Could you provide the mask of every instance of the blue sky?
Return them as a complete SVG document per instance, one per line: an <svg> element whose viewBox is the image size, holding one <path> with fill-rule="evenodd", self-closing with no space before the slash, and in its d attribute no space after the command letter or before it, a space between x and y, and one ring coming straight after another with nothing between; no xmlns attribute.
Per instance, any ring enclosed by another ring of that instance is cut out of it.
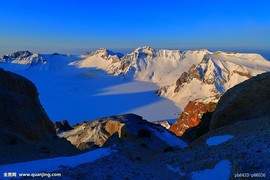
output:
<svg viewBox="0 0 270 180"><path fill-rule="evenodd" d="M210 0L204 1L188 0L184 1L178 0L155 1L137 0L136 1L120 0L109 1L103 0L98 1L74 0L48 0L44 1L30 0L0 0L1 11L0 20L0 52L8 52L25 49L41 52L67 52L72 53L104 47L111 49L137 48L138 46L149 45L155 48L184 49L199 49L203 48L214 49L270 49L270 2L266 0L249 1L245 0Z"/></svg>

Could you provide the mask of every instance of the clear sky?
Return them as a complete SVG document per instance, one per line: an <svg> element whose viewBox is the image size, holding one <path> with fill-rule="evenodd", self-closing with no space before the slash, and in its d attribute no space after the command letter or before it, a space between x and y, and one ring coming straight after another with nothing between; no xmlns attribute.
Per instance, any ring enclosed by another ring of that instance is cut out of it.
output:
<svg viewBox="0 0 270 180"><path fill-rule="evenodd" d="M270 1L266 0L184 0L162 0L164 1L155 0L81 0L0 0L0 7L1 11L0 20L0 52L9 52L17 50L30 50L40 52L67 52L71 53L104 47L111 49L135 48L139 46L149 45L155 48L184 49L199 49L203 48L214 49L270 49Z"/></svg>

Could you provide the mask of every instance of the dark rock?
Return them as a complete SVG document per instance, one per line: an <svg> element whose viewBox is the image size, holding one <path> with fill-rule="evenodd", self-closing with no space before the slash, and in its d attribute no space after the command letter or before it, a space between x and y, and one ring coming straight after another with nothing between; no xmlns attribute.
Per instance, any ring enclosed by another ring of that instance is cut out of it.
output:
<svg viewBox="0 0 270 180"><path fill-rule="evenodd" d="M79 152L75 147L65 140L59 138L55 138L55 130L53 125L40 103L37 90L33 83L26 79L18 75L0 69L0 143L0 164L11 163L36 159L67 155L72 155ZM46 147L46 150L38 148L41 146Z"/></svg>
<svg viewBox="0 0 270 180"><path fill-rule="evenodd" d="M208 132L209 132L209 127L211 119L213 113L212 112L208 112L202 115L204 116L202 117L200 122L197 126L189 128L185 132L180 138L188 142L191 142L200 137Z"/></svg>
<svg viewBox="0 0 270 180"><path fill-rule="evenodd" d="M143 158L139 157L134 158L138 161L142 161L142 159Z"/></svg>
<svg viewBox="0 0 270 180"><path fill-rule="evenodd" d="M11 57L15 58L22 57L23 58L28 57L32 55L32 53L28 51L18 51L16 52L11 54Z"/></svg>
<svg viewBox="0 0 270 180"><path fill-rule="evenodd" d="M175 148L171 147L166 148L164 149L164 153L171 152L175 151Z"/></svg>
<svg viewBox="0 0 270 180"><path fill-rule="evenodd" d="M67 131L73 129L69 124L67 120L63 120L62 122L56 121L54 124L54 128L56 129L57 133L59 133Z"/></svg>
<svg viewBox="0 0 270 180"><path fill-rule="evenodd" d="M49 134L55 134L53 124L48 117L40 103L38 98L38 94L36 88L33 83L26 79L18 75L0 69L0 117L1 115L0 124L0 129L3 130L12 132L29 139L38 139L46 133Z"/></svg>
<svg viewBox="0 0 270 180"><path fill-rule="evenodd" d="M251 120L251 119L263 117L270 118L270 85L269 87L270 81L270 73L264 73L257 76L249 79L235 86L227 91L221 98L217 105L216 109L213 114L213 116L210 125L210 130L212 130L228 125L232 124L239 121Z"/></svg>
<svg viewBox="0 0 270 180"><path fill-rule="evenodd" d="M145 129L140 129L138 132L138 137L147 138L151 138L151 132L149 130Z"/></svg>
<svg viewBox="0 0 270 180"><path fill-rule="evenodd" d="M1 58L4 60L6 60L10 57L6 55L5 55Z"/></svg>

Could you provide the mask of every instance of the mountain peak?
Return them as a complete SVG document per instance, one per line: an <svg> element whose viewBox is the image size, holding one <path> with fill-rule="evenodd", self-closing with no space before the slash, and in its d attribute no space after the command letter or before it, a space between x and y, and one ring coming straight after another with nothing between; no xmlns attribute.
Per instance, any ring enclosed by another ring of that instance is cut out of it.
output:
<svg viewBox="0 0 270 180"><path fill-rule="evenodd" d="M152 47L148 46L142 46L144 47L139 47L134 50L135 51L143 51L141 52L148 51L153 51L151 52L155 51Z"/></svg>
<svg viewBox="0 0 270 180"><path fill-rule="evenodd" d="M190 50L184 51L187 53L188 52L192 54L194 53L197 54L205 53L209 53L211 52L207 49L201 49L197 50Z"/></svg>
<svg viewBox="0 0 270 180"><path fill-rule="evenodd" d="M105 48L99 48L99 49L91 53L90 56L97 56L105 58L108 58L110 56L117 56L119 58L123 57L123 54L121 53L111 51ZM89 55L89 53L85 53L82 55Z"/></svg>
<svg viewBox="0 0 270 180"><path fill-rule="evenodd" d="M26 50L27 51L19 51L6 55L3 56L1 62L11 62L17 64L25 64L31 65L39 63L45 64L46 62L45 60L40 54L36 53L32 53Z"/></svg>
<svg viewBox="0 0 270 180"><path fill-rule="evenodd" d="M30 56L34 53L32 53L27 50L23 51L18 51L11 54L9 55L13 58L19 58L17 57L25 58Z"/></svg>
<svg viewBox="0 0 270 180"><path fill-rule="evenodd" d="M146 55L147 57L152 58L156 56L156 50L149 46L142 46L144 47L139 47L134 50L133 53L138 56L138 57L142 55Z"/></svg>

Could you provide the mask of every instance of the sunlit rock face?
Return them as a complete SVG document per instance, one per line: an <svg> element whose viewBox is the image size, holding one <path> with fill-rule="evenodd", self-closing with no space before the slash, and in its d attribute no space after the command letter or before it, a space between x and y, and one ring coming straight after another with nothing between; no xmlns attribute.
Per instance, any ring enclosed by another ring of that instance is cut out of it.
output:
<svg viewBox="0 0 270 180"><path fill-rule="evenodd" d="M160 125L149 122L145 120L140 116L133 114L124 114L126 115L111 116L98 119L88 122L84 122L80 124L73 126L73 129L59 134L59 136L68 140L74 145L80 149L84 150L98 147L109 146L121 146L125 145L129 146L133 144L146 147L150 149L161 150L161 151L171 146L174 147L174 144L167 142L174 141L181 141L180 139Z"/></svg>
<svg viewBox="0 0 270 180"><path fill-rule="evenodd" d="M176 134L178 136L182 136L185 132L188 129L196 126L200 123L202 118L205 113L214 111L219 97L217 96L218 97L214 97L202 100L203 99L199 99L194 101L190 101L181 114L178 120L173 124L171 126L169 130Z"/></svg>

